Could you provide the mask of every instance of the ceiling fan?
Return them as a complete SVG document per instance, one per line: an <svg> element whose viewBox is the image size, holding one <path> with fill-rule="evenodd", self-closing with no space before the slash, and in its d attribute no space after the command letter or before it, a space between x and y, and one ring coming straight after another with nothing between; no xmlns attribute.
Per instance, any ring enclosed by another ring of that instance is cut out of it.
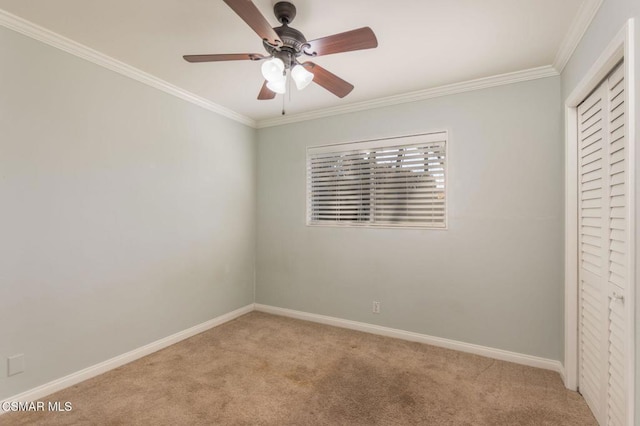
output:
<svg viewBox="0 0 640 426"><path fill-rule="evenodd" d="M274 4L274 14L282 25L273 29L251 0L225 0L223 1L262 38L267 55L257 53L188 55L182 57L190 63L243 60L259 61L266 60L261 67L265 81L258 95L259 100L273 99L278 94L286 93L287 70L300 91L312 81L339 97L343 98L353 90L354 86L313 62L299 62L298 58L304 55L310 57L374 48L378 45L376 37L371 28L365 27L313 40L308 41L300 31L289 26L296 14L296 8L292 3L285 1Z"/></svg>

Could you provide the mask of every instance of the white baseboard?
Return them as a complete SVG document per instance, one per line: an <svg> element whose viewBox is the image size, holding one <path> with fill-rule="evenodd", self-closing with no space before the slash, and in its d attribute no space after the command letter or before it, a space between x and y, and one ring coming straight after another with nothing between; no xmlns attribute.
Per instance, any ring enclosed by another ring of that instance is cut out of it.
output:
<svg viewBox="0 0 640 426"><path fill-rule="evenodd" d="M567 379L565 371L564 365L560 364L560 366L558 372L560 376L562 381L566 388L574 391L577 389L572 389L568 386L567 385Z"/></svg>
<svg viewBox="0 0 640 426"><path fill-rule="evenodd" d="M15 401L35 401L51 394L79 383L158 351L195 335L203 332L239 317L254 310L254 304L250 304L246 306L233 311L164 338L108 360L63 377L14 396L0 402L0 416L6 412L1 409L4 402Z"/></svg>
<svg viewBox="0 0 640 426"><path fill-rule="evenodd" d="M243 307L139 348L118 356L6 399L0 402L0 416L6 412L1 409L3 402L16 401L34 401L104 373L158 351L193 336L237 318L254 310L267 313L304 320L380 335L407 340L479 355L491 358L554 371L559 373L564 383L565 373L562 364L558 361L472 344L407 331L294 310L259 304L250 304Z"/></svg>
<svg viewBox="0 0 640 426"><path fill-rule="evenodd" d="M332 317L265 305L255 303L255 310L262 312L299 319L380 335L437 346L505 361L550 370L557 372L563 377L564 370L560 361L523 354L477 345L391 328L353 321Z"/></svg>

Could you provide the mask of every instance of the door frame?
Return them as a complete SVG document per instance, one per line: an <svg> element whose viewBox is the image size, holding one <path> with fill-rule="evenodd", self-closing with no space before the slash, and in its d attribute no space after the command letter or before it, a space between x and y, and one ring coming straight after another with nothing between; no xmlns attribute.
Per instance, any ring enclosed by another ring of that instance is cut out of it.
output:
<svg viewBox="0 0 640 426"><path fill-rule="evenodd" d="M628 265L629 287L625 300L625 306L628 321L626 361L629 380L627 384L627 416L628 424L633 424L634 415L635 345L634 335L635 293L635 110L634 18L628 20L565 101L565 299L565 354L563 379L566 387L572 390L578 390L578 317L579 313L578 252L578 142L577 107L603 80L620 60L624 59L626 100L625 105L625 113L627 117L625 136L628 142L628 190L629 194L627 210L628 227L627 236L629 242Z"/></svg>

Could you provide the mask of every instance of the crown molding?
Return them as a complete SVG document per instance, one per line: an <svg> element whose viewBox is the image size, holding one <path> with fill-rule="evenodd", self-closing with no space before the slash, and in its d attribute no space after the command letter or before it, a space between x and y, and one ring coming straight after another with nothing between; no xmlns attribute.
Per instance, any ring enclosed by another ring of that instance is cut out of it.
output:
<svg viewBox="0 0 640 426"><path fill-rule="evenodd" d="M0 8L0 25L34 39L113 71L191 103L218 114L251 127L256 127L256 121L183 89L95 50L5 11Z"/></svg>
<svg viewBox="0 0 640 426"><path fill-rule="evenodd" d="M0 9L0 25L34 39L155 88L225 117L254 128L265 128L338 115L412 102L531 80L556 76L560 74L576 48L604 0L585 0L563 41L552 66L546 66L483 78L371 100L281 117L270 118L257 121L181 88L118 60L10 13Z"/></svg>
<svg viewBox="0 0 640 426"><path fill-rule="evenodd" d="M553 67L561 74L596 15L604 0L585 0L581 6L577 14L563 40L554 60Z"/></svg>
<svg viewBox="0 0 640 426"><path fill-rule="evenodd" d="M261 120L257 122L257 128L271 127L298 122L367 110L423 100L504 85L560 75L551 65L536 68L488 77L427 89L352 104L281 117Z"/></svg>

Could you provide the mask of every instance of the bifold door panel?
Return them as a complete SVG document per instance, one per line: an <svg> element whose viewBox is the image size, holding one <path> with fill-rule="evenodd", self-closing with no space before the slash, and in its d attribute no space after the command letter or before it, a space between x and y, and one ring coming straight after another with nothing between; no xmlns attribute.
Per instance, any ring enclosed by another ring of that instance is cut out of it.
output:
<svg viewBox="0 0 640 426"><path fill-rule="evenodd" d="M601 425L626 425L626 366L628 317L625 307L625 299L629 284L628 197L628 150L625 135L625 95L624 68L619 65L578 108L579 232L579 390Z"/></svg>

